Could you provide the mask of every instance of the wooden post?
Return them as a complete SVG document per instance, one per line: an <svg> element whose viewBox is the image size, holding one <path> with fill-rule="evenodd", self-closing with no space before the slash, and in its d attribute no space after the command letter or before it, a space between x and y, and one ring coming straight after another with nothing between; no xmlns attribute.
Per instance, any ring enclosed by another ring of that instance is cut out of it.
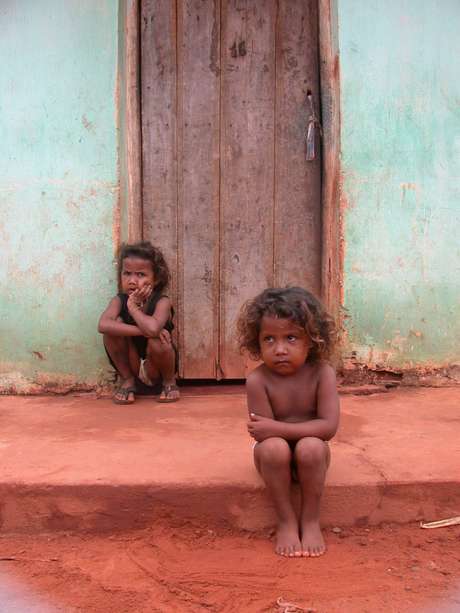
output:
<svg viewBox="0 0 460 613"><path fill-rule="evenodd" d="M128 0L126 12L125 33L125 72L126 128L126 159L127 207L128 241L133 242L141 240L143 235L142 195L142 172L141 127L140 84L140 39L139 6L140 0Z"/></svg>
<svg viewBox="0 0 460 613"><path fill-rule="evenodd" d="M339 60L336 37L337 26L334 12L335 0L319 0L319 37L323 140L322 211L322 298L329 311L335 318L339 326L341 325L341 306L343 302L343 238L341 225L340 202L340 111L339 84Z"/></svg>

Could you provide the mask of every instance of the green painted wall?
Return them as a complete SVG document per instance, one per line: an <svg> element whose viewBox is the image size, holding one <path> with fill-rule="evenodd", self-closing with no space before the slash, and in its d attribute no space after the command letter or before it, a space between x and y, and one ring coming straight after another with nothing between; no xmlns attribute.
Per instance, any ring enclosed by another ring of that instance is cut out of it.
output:
<svg viewBox="0 0 460 613"><path fill-rule="evenodd" d="M114 287L113 257L115 234L113 229L118 209L117 128L116 97L118 38L118 3L111 0L43 0L36 2L10 0L0 4L0 55L2 62L0 73L0 187L2 264L0 268L0 388L27 392L32 382L54 385L91 384L98 378L105 364L96 325L100 311Z"/></svg>
<svg viewBox="0 0 460 613"><path fill-rule="evenodd" d="M458 62L460 55L460 3L456 0L390 0L337 0L340 60L341 116L341 152L345 257L344 264L344 302L347 316L348 352L354 351L359 362L390 367L437 366L460 360L460 319L459 314L460 278L460 84Z"/></svg>

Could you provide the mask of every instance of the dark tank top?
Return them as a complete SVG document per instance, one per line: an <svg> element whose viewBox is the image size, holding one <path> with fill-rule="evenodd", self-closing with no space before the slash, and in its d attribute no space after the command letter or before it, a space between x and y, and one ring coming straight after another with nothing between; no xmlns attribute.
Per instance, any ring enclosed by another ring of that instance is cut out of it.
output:
<svg viewBox="0 0 460 613"><path fill-rule="evenodd" d="M120 316L125 324L136 325L136 323L130 314L127 307L128 295L123 293L119 293L118 296L121 302L121 307ZM153 292L148 300L145 314L152 316L159 300L163 297L168 297L160 292ZM145 359L146 355L147 338L143 336L134 336L132 339L140 357ZM163 327L171 333L174 329L173 318L174 314L174 310L171 306L171 310L170 317Z"/></svg>

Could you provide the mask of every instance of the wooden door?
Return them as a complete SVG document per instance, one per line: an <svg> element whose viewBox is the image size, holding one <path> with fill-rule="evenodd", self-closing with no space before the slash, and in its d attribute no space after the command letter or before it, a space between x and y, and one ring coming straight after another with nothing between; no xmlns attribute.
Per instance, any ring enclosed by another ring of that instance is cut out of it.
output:
<svg viewBox="0 0 460 613"><path fill-rule="evenodd" d="M162 247L173 276L171 295L177 307L178 339L183 378L244 378L247 366L236 348L234 324L241 304L267 286L301 285L320 293L321 212L320 205L320 159L306 160L306 133L310 110L306 100L309 92L319 108L317 0L143 0L141 17L142 149L143 171L143 237Z"/></svg>

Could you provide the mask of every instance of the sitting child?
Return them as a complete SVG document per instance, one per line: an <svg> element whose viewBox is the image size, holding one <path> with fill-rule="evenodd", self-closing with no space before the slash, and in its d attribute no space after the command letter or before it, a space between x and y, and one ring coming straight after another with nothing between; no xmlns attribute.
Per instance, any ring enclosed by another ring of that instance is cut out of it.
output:
<svg viewBox="0 0 460 613"><path fill-rule="evenodd" d="M99 320L98 331L103 334L104 345L112 366L116 369L121 381L113 397L113 402L117 404L131 404L135 401L136 385L140 382L148 386L161 388L160 402L172 402L179 399L179 392L176 382L176 350L171 339L173 311L169 297L164 293L169 281L169 271L161 251L148 242L141 242L136 244L126 244L121 246L118 259L118 277L119 293L112 298Z"/></svg>
<svg viewBox="0 0 460 613"><path fill-rule="evenodd" d="M326 549L319 523L320 501L330 460L328 441L336 434L339 418L339 403L334 369L326 362L332 351L336 335L334 322L314 296L303 288L294 287L282 289L268 289L243 305L238 322L239 345L253 357L264 362L248 375L246 386L249 415L248 432L255 439L254 452L255 465L265 482L274 504L278 520L275 551L280 555L292 557L309 556L314 557L322 555ZM290 488L292 480L299 482L301 493L301 512L298 520L291 501Z"/></svg>

